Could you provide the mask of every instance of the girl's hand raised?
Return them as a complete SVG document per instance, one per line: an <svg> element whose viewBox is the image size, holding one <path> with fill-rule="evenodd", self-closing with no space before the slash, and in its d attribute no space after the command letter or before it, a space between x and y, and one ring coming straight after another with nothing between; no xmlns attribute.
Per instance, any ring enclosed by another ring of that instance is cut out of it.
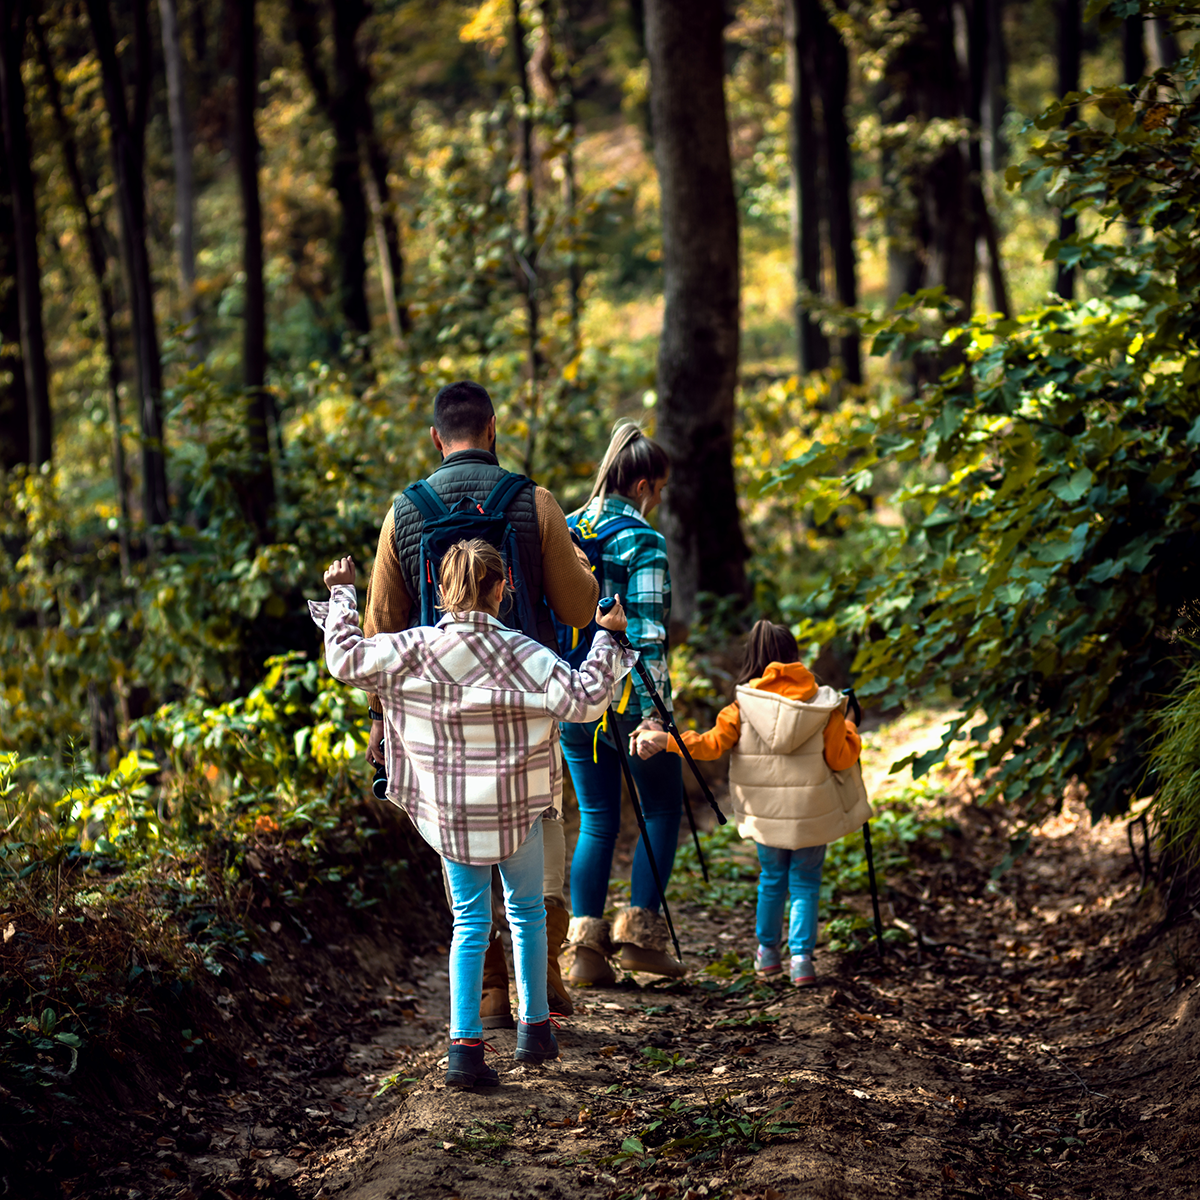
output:
<svg viewBox="0 0 1200 1200"><path fill-rule="evenodd" d="M625 631L627 627L627 620L619 596L613 598L614 602L612 606L607 612L603 612L598 607L595 616L595 620L599 626L611 632L616 633Z"/></svg>
<svg viewBox="0 0 1200 1200"><path fill-rule="evenodd" d="M335 561L326 569L323 579L326 586L331 589L338 585L353 585L355 581L355 567L351 556L346 556Z"/></svg>

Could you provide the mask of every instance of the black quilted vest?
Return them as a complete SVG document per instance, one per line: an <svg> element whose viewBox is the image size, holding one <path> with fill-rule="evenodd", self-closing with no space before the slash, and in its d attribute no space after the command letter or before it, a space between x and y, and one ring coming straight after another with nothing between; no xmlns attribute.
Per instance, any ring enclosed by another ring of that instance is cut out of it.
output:
<svg viewBox="0 0 1200 1200"><path fill-rule="evenodd" d="M542 551L535 501L535 489L532 484L518 493L507 509L507 515L517 538L521 572L535 612L539 642L557 652L557 641L550 613L543 592ZM453 508L461 499L470 498L482 503L505 472L494 454L479 448L453 452L427 480L447 506ZM409 500L401 496L396 514L395 543L405 582L411 597L419 597L420 536L425 520ZM418 625L420 614L419 603L413 602L409 627Z"/></svg>

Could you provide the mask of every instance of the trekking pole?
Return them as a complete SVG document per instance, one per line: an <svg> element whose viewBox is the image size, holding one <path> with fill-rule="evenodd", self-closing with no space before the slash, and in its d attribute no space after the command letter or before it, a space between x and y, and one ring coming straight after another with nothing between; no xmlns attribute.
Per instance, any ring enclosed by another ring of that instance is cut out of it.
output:
<svg viewBox="0 0 1200 1200"><path fill-rule="evenodd" d="M646 688L668 733L674 737L683 757L691 769L708 804L716 816L718 825L727 824L727 819L717 803L707 783L685 745L671 713L667 709L652 680L646 667L639 656L635 663L635 669ZM615 603L615 598L607 597L600 601L599 606L601 613L609 612ZM624 647L632 648L624 631L613 633L609 631ZM697 831L689 800L685 792L685 799L689 818L694 836ZM707 871L704 878L707 882Z"/></svg>
<svg viewBox="0 0 1200 1200"><path fill-rule="evenodd" d="M878 957L882 959L884 955L884 946L883 933L869 824L868 820L863 826L864 845L868 868L869 883L871 895ZM862 710L853 688L844 689L843 693L847 698L848 707L852 707L856 726L862 723Z"/></svg>
<svg viewBox="0 0 1200 1200"><path fill-rule="evenodd" d="M609 707L608 718L612 725L613 733L642 842L642 846L648 860L662 906L663 915L672 939L678 961L682 963L682 954L669 910L664 888L649 837L643 810L638 795L628 760L628 754L614 709Z"/></svg>

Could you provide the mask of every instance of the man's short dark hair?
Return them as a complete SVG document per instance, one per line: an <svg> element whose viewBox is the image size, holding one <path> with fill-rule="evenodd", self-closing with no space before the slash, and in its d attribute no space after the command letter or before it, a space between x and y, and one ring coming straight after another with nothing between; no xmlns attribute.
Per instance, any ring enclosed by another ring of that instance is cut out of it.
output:
<svg viewBox="0 0 1200 1200"><path fill-rule="evenodd" d="M481 385L470 381L459 381L443 386L435 396L433 425L444 442L455 442L481 439L495 411L489 394Z"/></svg>

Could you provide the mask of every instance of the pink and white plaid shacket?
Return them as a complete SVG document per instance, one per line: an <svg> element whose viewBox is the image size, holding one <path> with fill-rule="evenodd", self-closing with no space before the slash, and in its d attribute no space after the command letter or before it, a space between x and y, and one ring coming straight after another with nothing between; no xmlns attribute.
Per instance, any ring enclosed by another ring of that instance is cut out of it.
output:
<svg viewBox="0 0 1200 1200"><path fill-rule="evenodd" d="M334 678L380 696L384 713L388 798L408 814L422 837L445 859L480 866L504 860L516 851L536 819L548 808L561 809L561 766L557 722L586 722L598 719L609 705L615 688L633 667L636 657L601 629L578 672L542 645L485 613L447 614L435 625L365 638L360 627L354 586L334 586L329 601L309 601L311 616L324 633L327 665Z"/></svg>

